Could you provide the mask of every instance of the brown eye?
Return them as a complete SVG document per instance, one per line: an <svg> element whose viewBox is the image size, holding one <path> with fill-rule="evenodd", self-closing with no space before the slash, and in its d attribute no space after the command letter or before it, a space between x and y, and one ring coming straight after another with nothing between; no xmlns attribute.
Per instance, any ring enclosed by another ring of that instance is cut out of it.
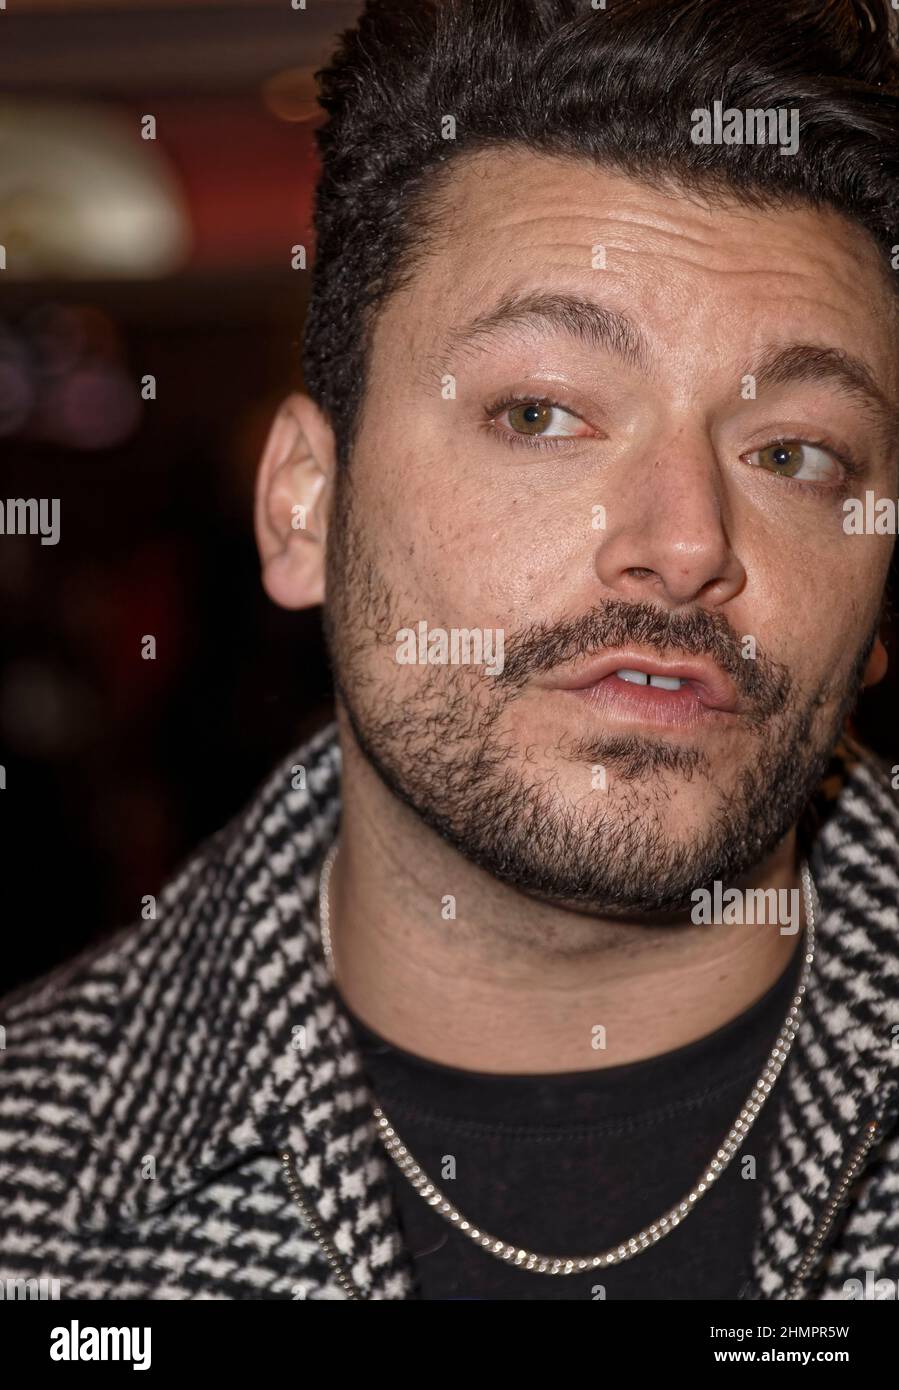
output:
<svg viewBox="0 0 899 1390"><path fill-rule="evenodd" d="M824 448L799 441L782 441L753 452L748 456L750 463L773 473L810 482L822 482L833 481L839 476L840 468L838 462L830 452Z"/></svg>
<svg viewBox="0 0 899 1390"><path fill-rule="evenodd" d="M802 445L785 443L769 446L759 452L761 466L789 476L794 476L801 468L804 462L804 450Z"/></svg>
<svg viewBox="0 0 899 1390"><path fill-rule="evenodd" d="M547 428L551 421L553 413L553 407L535 402L531 402L517 405L509 409L507 413L510 427L517 432L525 434L540 434Z"/></svg>
<svg viewBox="0 0 899 1390"><path fill-rule="evenodd" d="M506 432L514 436L523 437L568 438L589 436L591 432L582 419L571 411L559 405L544 401L531 399L519 401L507 406L497 418Z"/></svg>

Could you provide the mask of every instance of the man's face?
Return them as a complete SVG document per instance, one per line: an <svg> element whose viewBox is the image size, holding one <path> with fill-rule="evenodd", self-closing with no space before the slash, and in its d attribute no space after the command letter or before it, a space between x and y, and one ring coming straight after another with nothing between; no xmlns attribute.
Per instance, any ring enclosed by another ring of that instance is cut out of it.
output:
<svg viewBox="0 0 899 1390"><path fill-rule="evenodd" d="M340 694L359 744L390 787L469 858L528 893L584 910L620 914L678 909L703 882L739 877L775 847L798 817L838 734L873 640L893 539L846 533L845 496L897 496L890 422L865 388L897 400L892 287L866 234L830 212L713 207L569 160L496 150L456 161L444 189L442 227L407 287L390 298L377 319L357 444L335 506L328 546L327 626ZM461 630L481 635L487 652L466 646Z"/></svg>

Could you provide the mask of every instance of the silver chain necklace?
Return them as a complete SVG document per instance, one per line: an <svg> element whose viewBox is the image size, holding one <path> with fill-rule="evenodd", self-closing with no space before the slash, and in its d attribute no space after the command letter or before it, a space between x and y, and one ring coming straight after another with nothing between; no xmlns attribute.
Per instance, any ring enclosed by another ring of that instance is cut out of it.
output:
<svg viewBox="0 0 899 1390"><path fill-rule="evenodd" d="M377 1131L388 1154L422 1198L449 1223L490 1254L510 1264L539 1274L570 1275L621 1263L649 1248L676 1228L726 1170L754 1124L789 1055L798 1026L801 1007L809 979L815 948L815 889L807 862L803 860L800 869L806 916L804 960L797 988L782 1028L760 1074L736 1120L705 1172L684 1198L634 1236L591 1257L543 1255L503 1241L467 1220L417 1163L378 1104L373 1108ZM334 980L334 963L330 928L329 881L339 843L336 839L324 859L319 886L320 928L325 959Z"/></svg>

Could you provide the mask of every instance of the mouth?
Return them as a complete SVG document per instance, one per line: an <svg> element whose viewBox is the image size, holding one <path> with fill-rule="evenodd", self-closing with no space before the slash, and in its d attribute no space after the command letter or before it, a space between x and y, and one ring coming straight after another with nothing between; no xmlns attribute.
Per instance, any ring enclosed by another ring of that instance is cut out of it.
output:
<svg viewBox="0 0 899 1390"><path fill-rule="evenodd" d="M636 648L610 650L579 664L564 674L550 677L549 688L570 693L593 706L595 710L614 721L635 722L665 727L692 726L738 713L737 691L731 678L715 663L705 658L666 659L644 653Z"/></svg>

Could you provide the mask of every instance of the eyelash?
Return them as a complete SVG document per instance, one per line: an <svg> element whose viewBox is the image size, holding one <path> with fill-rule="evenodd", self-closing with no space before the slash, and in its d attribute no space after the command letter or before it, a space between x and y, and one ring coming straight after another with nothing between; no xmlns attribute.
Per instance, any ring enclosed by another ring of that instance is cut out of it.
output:
<svg viewBox="0 0 899 1390"><path fill-rule="evenodd" d="M501 399L485 407L483 427L493 438L497 438L512 448L522 447L547 451L569 444L575 436L543 437L517 434L498 429L495 424L496 416L514 407L531 404L563 410L581 419L577 412L562 401L547 397L512 397ZM826 440L780 437L761 447L772 448L784 444L799 444L811 448L821 448L831 455L843 468L844 476L836 483L824 483L799 480L784 475L779 481L792 489L800 489L807 494L811 491L823 494L848 491L850 482L861 474L863 468L854 457L836 448Z"/></svg>
<svg viewBox="0 0 899 1390"><path fill-rule="evenodd" d="M562 401L547 397L512 397L502 399L486 407L483 427L487 433L514 448L522 447L547 451L572 442L573 436L563 436L542 438L538 436L519 435L496 428L494 417L513 407L532 404L550 408L563 410L581 419L577 412Z"/></svg>
<svg viewBox="0 0 899 1390"><path fill-rule="evenodd" d="M862 467L854 457L836 448L828 440L790 437L780 437L761 447L766 448L774 448L784 444L798 444L805 447L822 449L833 457L843 468L843 476L834 483L825 483L801 480L783 475L779 476L780 485L785 485L791 490L800 490L807 495L811 491L820 495L841 496L848 495L851 483L863 472Z"/></svg>

